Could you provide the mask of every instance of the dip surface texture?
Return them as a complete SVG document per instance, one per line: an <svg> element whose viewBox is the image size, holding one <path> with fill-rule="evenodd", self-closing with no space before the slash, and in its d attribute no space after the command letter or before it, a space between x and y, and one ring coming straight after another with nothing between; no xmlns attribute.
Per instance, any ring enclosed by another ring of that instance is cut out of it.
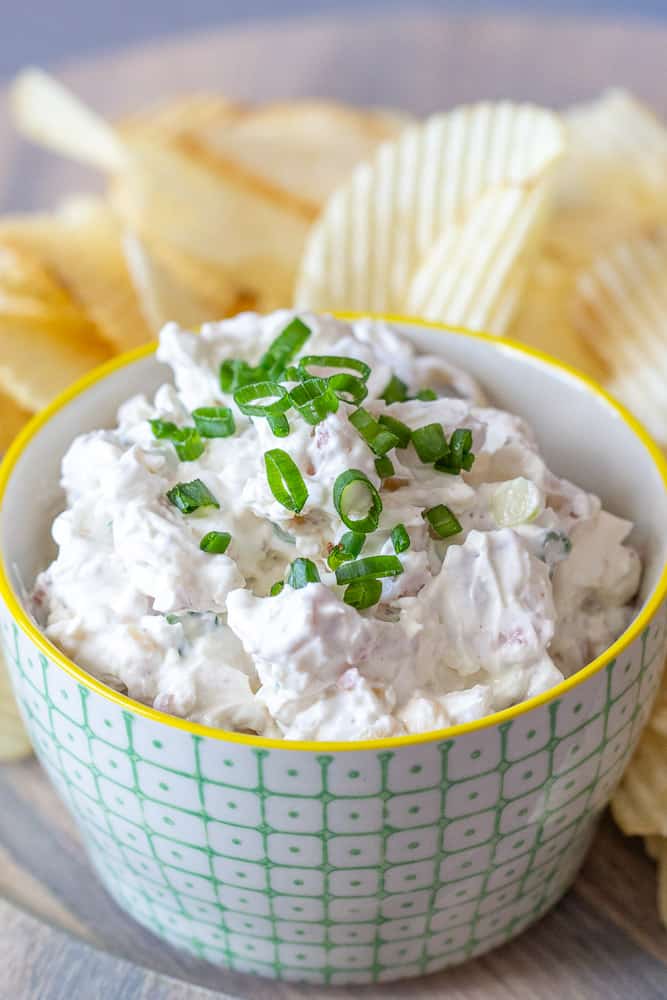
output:
<svg viewBox="0 0 667 1000"><path fill-rule="evenodd" d="M32 609L50 639L84 669L139 702L207 725L287 739L351 740L419 733L481 718L553 687L604 650L630 623L641 570L639 556L625 541L633 525L602 510L599 499L548 470L529 426L516 416L490 407L474 380L434 356L421 355L385 323L367 320L348 323L325 317L282 312L263 317L248 313L204 328L199 336L170 325L162 333L157 357L172 368L175 383L162 385L152 400L137 396L120 407L117 428L82 435L73 442L61 464L67 506L52 525L59 556L36 580ZM323 364L322 355L364 364ZM271 346L286 327L291 331L277 350ZM260 381L271 383L259 394L248 387Z"/></svg>

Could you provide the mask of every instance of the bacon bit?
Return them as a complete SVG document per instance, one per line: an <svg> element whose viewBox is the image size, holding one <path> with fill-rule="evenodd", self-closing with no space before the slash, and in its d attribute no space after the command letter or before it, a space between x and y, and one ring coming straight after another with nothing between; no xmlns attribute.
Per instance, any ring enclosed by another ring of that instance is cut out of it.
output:
<svg viewBox="0 0 667 1000"><path fill-rule="evenodd" d="M332 551L336 548L338 548L338 546L331 542L327 542L326 547L326 551L327 555L330 555Z"/></svg>
<svg viewBox="0 0 667 1000"><path fill-rule="evenodd" d="M404 487L409 485L409 480L401 477L391 477L383 480L383 489L389 492L394 492Z"/></svg>
<svg viewBox="0 0 667 1000"><path fill-rule="evenodd" d="M305 467L305 471L308 476L314 476L315 474L315 467L312 462L308 462Z"/></svg>

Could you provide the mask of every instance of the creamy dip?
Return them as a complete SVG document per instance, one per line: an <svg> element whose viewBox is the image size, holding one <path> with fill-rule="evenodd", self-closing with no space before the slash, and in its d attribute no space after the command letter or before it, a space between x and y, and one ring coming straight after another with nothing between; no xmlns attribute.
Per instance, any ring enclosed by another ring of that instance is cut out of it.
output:
<svg viewBox="0 0 667 1000"><path fill-rule="evenodd" d="M265 317L247 313L203 328L199 336L169 324L161 334L157 358L171 367L174 381L160 387L152 400L139 395L120 407L117 427L76 437L61 464L67 506L52 525L59 556L36 580L32 603L48 637L82 667L112 687L156 709L216 727L288 739L349 740L419 733L473 720L544 692L601 653L628 625L640 576L640 559L625 541L633 525L602 510L599 499L549 471L529 426L518 417L489 406L475 381L437 357L421 355L388 324L367 320L352 322L282 311ZM321 356L347 359L326 364Z"/></svg>

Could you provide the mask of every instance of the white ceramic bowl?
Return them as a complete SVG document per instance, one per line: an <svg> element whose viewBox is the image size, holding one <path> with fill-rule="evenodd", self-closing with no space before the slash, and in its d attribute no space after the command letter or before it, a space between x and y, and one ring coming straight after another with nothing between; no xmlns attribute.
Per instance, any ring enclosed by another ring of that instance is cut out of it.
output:
<svg viewBox="0 0 667 1000"><path fill-rule="evenodd" d="M32 422L12 448L0 472L1 523L0 630L17 697L37 753L75 819L94 864L110 893L133 917L169 941L217 964L274 977L335 984L360 983L419 975L461 962L512 938L554 904L572 881L590 842L595 824L625 766L651 708L664 659L666 639L667 474L662 456L641 428L597 387L544 356L493 338L398 320L395 324L419 346L464 367L481 380L497 404L530 420L551 468L602 496L607 508L636 522L634 539L645 560L640 612L630 628L603 656L545 695L477 722L430 734L361 743L287 743L218 731L173 718L128 700L90 677L49 643L30 620L20 595L53 554L49 526L63 499L58 485L60 460L75 434L114 423L117 405L137 391L150 393L170 375L146 349L120 359L84 379Z"/></svg>

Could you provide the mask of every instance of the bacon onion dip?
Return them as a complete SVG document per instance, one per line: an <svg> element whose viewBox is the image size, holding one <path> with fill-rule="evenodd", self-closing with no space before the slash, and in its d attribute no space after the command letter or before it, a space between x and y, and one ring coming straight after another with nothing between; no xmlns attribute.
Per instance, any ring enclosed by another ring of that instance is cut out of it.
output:
<svg viewBox="0 0 667 1000"><path fill-rule="evenodd" d="M112 687L158 710L215 727L287 739L350 740L419 733L474 720L544 692L600 654L629 625L641 570L639 555L625 541L633 525L603 510L599 499L548 470L529 426L521 418L489 406L475 380L437 357L421 355L387 323L362 319L351 324L328 317L282 311L264 317L249 313L204 327L199 335L168 325L162 332L157 357L172 368L174 384L164 384L151 400L139 395L120 407L117 427L76 437L61 463L67 506L52 525L59 555L35 582L34 611L49 638L83 668Z"/></svg>

